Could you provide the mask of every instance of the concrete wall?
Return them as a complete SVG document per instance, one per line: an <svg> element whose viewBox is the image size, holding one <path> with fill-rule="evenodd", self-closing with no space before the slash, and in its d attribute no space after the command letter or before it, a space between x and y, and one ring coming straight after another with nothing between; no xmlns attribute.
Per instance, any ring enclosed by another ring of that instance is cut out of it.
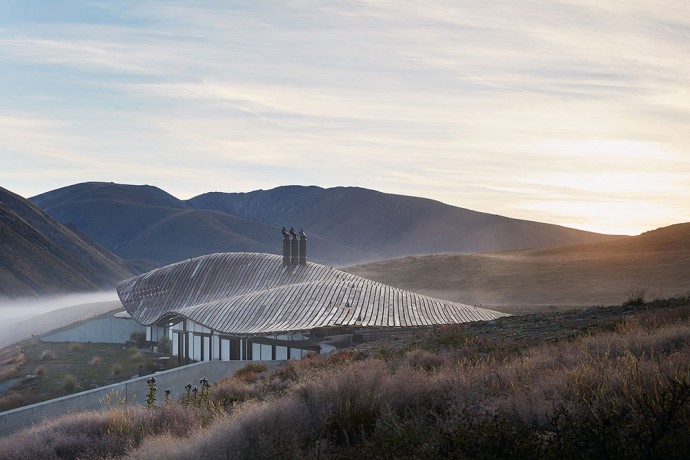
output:
<svg viewBox="0 0 690 460"><path fill-rule="evenodd" d="M145 333L146 328L132 319L122 318L117 318L111 315L93 319L85 322L75 327L42 337L41 340L45 342L61 342L124 343L128 341L133 332L138 332Z"/></svg>
<svg viewBox="0 0 690 460"><path fill-rule="evenodd" d="M147 379L152 375L148 375L123 382L27 406L0 413L0 435L4 435L39 422L43 419L55 417L65 413L102 408L106 399L110 395L116 405L117 401L116 393L128 403L135 404L145 404L146 397L148 390ZM157 402L164 401L164 391L169 388L174 399L179 399L185 392L184 387L189 381L194 386L200 387L199 382L204 376L211 382L217 381L229 375L242 368L250 362L244 361L212 361L197 363L153 374L157 381ZM285 361L264 361L271 369Z"/></svg>

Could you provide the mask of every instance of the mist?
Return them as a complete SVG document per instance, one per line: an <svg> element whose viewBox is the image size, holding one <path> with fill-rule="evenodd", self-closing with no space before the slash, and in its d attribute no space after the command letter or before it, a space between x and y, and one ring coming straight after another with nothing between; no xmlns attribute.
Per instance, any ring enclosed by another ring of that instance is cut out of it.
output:
<svg viewBox="0 0 690 460"><path fill-rule="evenodd" d="M0 346L5 346L21 341L57 328L63 327L75 322L97 316L111 310L121 307L116 292L113 290L88 293L80 293L32 298L8 299L0 299Z"/></svg>

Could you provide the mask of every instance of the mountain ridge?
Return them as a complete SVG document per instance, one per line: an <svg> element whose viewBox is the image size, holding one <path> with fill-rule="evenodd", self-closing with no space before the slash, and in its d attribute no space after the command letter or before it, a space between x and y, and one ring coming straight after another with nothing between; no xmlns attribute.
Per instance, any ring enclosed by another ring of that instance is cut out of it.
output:
<svg viewBox="0 0 690 460"><path fill-rule="evenodd" d="M0 187L0 296L11 297L41 295L67 292L96 290L113 287L118 281L133 275L133 270L125 262L92 242L88 237L54 219L35 205L20 196Z"/></svg>
<svg viewBox="0 0 690 460"><path fill-rule="evenodd" d="M430 253L463 252L550 246L578 242L602 241L613 237L555 225L510 218L452 206L431 199L392 194L356 187L326 187L292 185L243 193L210 192L182 201L155 187L90 182L74 185L39 195L30 199L61 222L74 225L107 249L127 259L148 259L163 264L214 252L249 251L281 253L279 229L283 226L304 228L309 235L310 258L330 265L350 265L367 261ZM179 228L187 228L183 238L179 234Z"/></svg>

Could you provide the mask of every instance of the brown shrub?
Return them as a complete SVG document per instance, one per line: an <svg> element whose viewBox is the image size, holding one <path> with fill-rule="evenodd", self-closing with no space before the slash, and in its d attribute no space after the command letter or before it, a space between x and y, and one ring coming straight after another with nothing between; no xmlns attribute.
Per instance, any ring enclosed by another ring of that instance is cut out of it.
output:
<svg viewBox="0 0 690 460"><path fill-rule="evenodd" d="M57 359L57 355L54 350L48 349L44 350L41 354L41 360L45 361L48 360L53 360Z"/></svg>
<svg viewBox="0 0 690 460"><path fill-rule="evenodd" d="M0 439L0 459L54 459L71 458L90 459L119 457L140 444L146 437L167 433L177 439L189 436L210 421L205 411L192 407L185 408L175 402L150 410L142 406L109 407L101 412L89 411L64 415L4 437Z"/></svg>
<svg viewBox="0 0 690 460"><path fill-rule="evenodd" d="M259 396L258 385L252 385L235 375L221 380L213 384L210 390L210 398L227 409L238 403Z"/></svg>
<svg viewBox="0 0 690 460"><path fill-rule="evenodd" d="M76 389L77 385L77 381L75 377L71 374L66 374L63 378L63 386L64 390L68 392L72 392Z"/></svg>

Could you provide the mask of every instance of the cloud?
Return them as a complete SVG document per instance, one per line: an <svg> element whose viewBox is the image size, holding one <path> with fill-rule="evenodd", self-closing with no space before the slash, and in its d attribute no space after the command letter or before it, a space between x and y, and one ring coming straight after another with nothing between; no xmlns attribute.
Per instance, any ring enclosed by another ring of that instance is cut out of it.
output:
<svg viewBox="0 0 690 460"><path fill-rule="evenodd" d="M633 203L642 196L648 198L650 226L690 217L690 208L678 204L673 196L688 196L690 184L677 173L689 170L687 150L690 145L690 61L690 12L686 2L560 0L528 2L387 1L381 0L321 2L302 0L265 5L254 2L134 2L91 4L86 14L76 14L85 3L75 0L50 22L45 14L6 22L0 30L0 70L11 85L0 88L5 105L2 115L15 121L0 128L0 149L13 155L12 167L0 172L0 179L37 193L50 189L47 183L21 185L28 166L39 175L59 162L64 165L63 181L92 180L94 175L119 181L154 183L179 196L212 190L243 191L292 183L363 186L398 193L426 196L477 210L563 223L566 212L555 208L551 215L538 203L572 202L573 219L593 219L578 203ZM21 120L42 120L41 124L16 125ZM663 219L656 209L671 209ZM625 183L641 184L626 192Z"/></svg>

